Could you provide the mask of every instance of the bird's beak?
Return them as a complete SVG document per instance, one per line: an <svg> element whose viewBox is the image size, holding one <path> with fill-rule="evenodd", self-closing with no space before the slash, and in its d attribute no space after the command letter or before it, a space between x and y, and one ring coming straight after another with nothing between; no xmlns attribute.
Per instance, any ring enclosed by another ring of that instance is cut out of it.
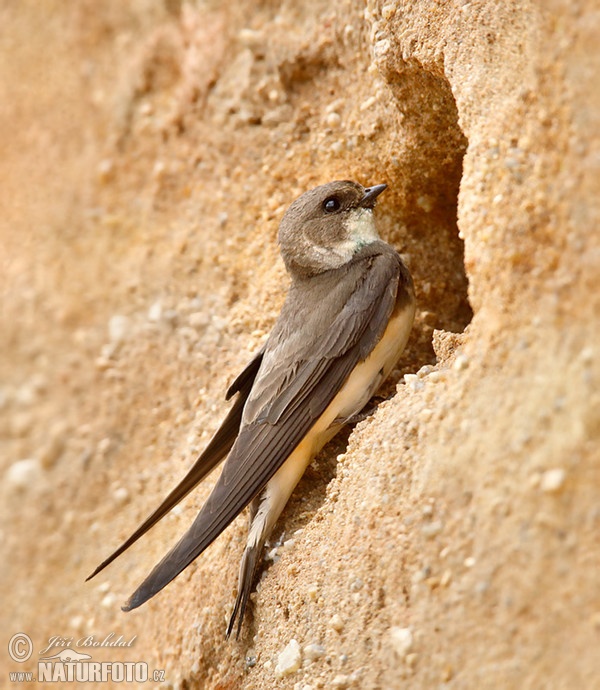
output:
<svg viewBox="0 0 600 690"><path fill-rule="evenodd" d="M365 188L363 197L359 203L359 206L366 208L373 208L375 204L377 197L387 188L387 184L380 184L366 188Z"/></svg>

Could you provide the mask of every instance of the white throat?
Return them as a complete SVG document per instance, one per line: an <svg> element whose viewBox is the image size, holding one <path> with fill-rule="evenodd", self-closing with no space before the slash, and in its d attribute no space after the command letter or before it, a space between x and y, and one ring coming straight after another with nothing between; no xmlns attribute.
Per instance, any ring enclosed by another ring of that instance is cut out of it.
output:
<svg viewBox="0 0 600 690"><path fill-rule="evenodd" d="M360 208L349 213L345 223L350 242L354 243L354 250L359 249L364 246L378 240L379 236L376 229L372 209Z"/></svg>
<svg viewBox="0 0 600 690"><path fill-rule="evenodd" d="M311 246L311 252L319 258L319 263L328 268L336 268L350 261L356 252L365 246L380 239L375 226L372 209L360 209L351 211L345 220L346 239L328 247L316 245Z"/></svg>

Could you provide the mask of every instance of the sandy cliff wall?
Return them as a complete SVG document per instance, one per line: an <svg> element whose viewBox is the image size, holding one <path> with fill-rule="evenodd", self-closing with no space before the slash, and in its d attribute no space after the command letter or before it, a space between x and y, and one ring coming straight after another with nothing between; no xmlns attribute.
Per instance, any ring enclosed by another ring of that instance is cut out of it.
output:
<svg viewBox="0 0 600 690"><path fill-rule="evenodd" d="M35 643L32 659L19 665L2 652L2 672L29 670L50 637L138 636L130 649L93 649L94 661L146 661L151 669L165 669L165 688L591 688L600 684L597 649L600 638L599 386L598 101L600 18L593 2L287 2L220 3L64 2L6 4L0 11L0 134L1 280L0 437L3 636L25 631ZM223 391L264 339L283 300L287 281L276 247L277 224L287 205L306 188L338 177L390 185L377 210L382 235L403 253L416 281L419 308L410 344L377 411L325 449L298 488L279 525L284 544L264 574L241 640L226 643L223 633L233 597L246 523L241 518L188 570L148 605L125 616L118 607L191 521L210 490L210 480L140 543L91 584L82 580L158 502L189 466L224 414ZM278 656L293 638L299 646L297 671L277 677Z"/></svg>

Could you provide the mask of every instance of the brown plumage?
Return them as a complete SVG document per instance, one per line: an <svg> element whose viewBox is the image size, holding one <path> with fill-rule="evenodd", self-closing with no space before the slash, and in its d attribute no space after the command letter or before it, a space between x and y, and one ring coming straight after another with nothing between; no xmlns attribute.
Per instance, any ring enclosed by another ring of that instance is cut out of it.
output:
<svg viewBox="0 0 600 690"><path fill-rule="evenodd" d="M291 205L280 224L279 237L282 256L292 280L287 298L267 342L227 391L227 398L238 395L223 424L185 478L133 535L93 572L94 576L140 537L227 456L223 470L209 498L187 532L135 591L123 610L135 609L157 593L206 549L246 506L251 505L249 536L241 564L237 598L227 631L228 637L238 619L238 635L264 543L293 490L312 458L350 418L361 410L393 367L405 346L414 318L414 295L411 277L396 251L377 237L372 212L376 198L385 188L385 184L366 189L357 183L342 181L322 185L302 195Z"/></svg>

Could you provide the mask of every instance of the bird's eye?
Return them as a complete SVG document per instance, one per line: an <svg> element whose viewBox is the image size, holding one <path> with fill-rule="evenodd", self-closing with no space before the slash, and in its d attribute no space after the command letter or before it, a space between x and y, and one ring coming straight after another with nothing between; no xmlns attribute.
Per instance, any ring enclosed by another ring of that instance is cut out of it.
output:
<svg viewBox="0 0 600 690"><path fill-rule="evenodd" d="M341 204L338 198L334 196L327 198L323 203L323 210L327 213L333 213L339 210L341 206Z"/></svg>

